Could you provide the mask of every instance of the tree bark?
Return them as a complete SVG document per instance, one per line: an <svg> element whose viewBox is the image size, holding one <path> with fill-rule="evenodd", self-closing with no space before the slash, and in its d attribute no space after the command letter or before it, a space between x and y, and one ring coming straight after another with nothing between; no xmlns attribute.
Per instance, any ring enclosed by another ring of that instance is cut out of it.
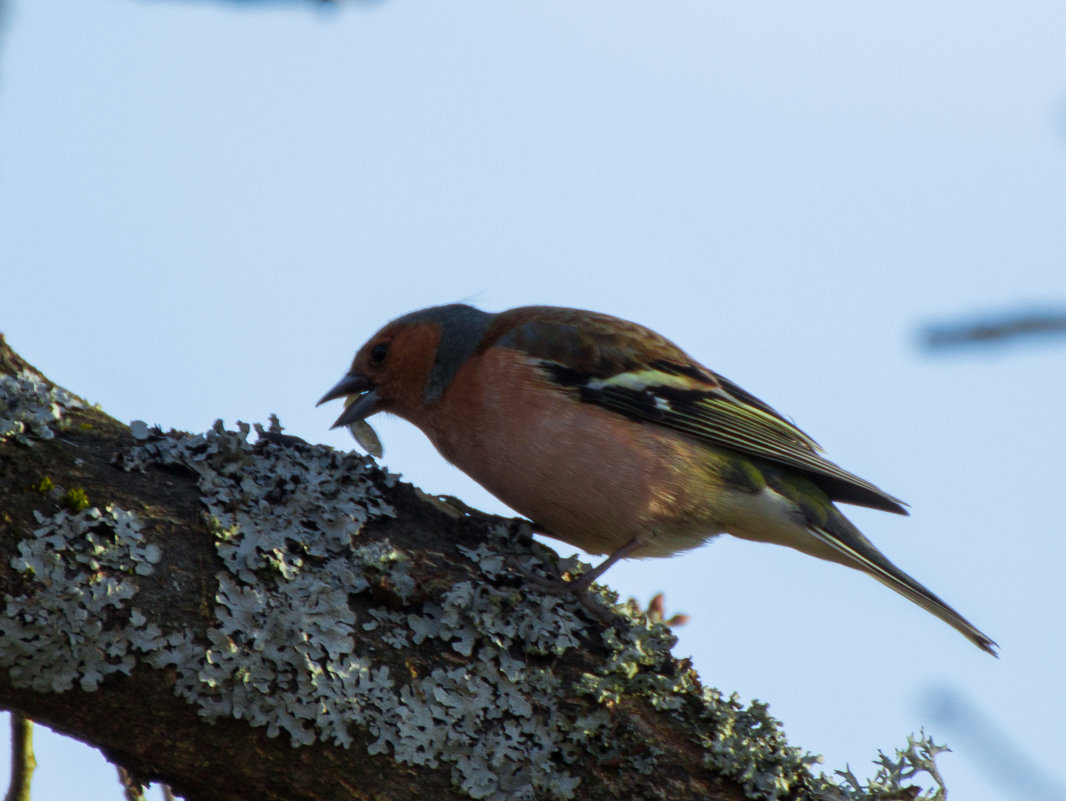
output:
<svg viewBox="0 0 1066 801"><path fill-rule="evenodd" d="M792 748L762 706L747 707L701 686L689 663L672 658L669 628L611 604L599 591L580 604L560 577L577 566L531 539L528 523L458 509L400 482L371 459L267 431L251 444L248 426L196 435L123 425L40 375L0 340L0 705L99 748L138 782L164 781L190 801L338 799L800 799L825 797L830 787L807 770L811 760Z"/></svg>

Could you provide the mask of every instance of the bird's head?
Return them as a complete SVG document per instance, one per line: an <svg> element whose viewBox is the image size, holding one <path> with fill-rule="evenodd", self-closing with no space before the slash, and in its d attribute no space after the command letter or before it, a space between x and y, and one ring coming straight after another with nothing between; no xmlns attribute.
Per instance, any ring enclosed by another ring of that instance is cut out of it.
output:
<svg viewBox="0 0 1066 801"><path fill-rule="evenodd" d="M429 308L408 314L389 323L369 339L358 351L347 374L319 400L318 404L344 397L346 408L331 427L349 426L358 442L375 455L380 455L380 445L365 419L380 411L391 412L417 425L421 423L427 410L437 403L461 366L475 353L495 316L465 305L454 304Z"/></svg>

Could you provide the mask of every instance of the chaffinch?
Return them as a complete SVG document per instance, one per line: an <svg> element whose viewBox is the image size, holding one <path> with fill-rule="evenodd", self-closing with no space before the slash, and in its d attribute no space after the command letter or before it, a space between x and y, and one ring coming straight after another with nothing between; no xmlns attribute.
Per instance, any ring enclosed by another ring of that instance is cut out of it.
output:
<svg viewBox="0 0 1066 801"><path fill-rule="evenodd" d="M386 325L357 352L349 372L319 403L345 396L347 406L333 427L348 425L364 446L380 455L380 445L365 418L382 411L394 413L419 427L446 458L545 533L608 559L580 580L584 587L622 557L663 557L690 549L721 533L789 546L808 554L862 570L951 625L979 647L995 655L994 642L926 588L891 563L834 505L834 500L907 515L901 501L822 457L818 444L767 404L694 360L673 343L643 326L601 313L535 305L494 314L456 303L412 312Z"/></svg>

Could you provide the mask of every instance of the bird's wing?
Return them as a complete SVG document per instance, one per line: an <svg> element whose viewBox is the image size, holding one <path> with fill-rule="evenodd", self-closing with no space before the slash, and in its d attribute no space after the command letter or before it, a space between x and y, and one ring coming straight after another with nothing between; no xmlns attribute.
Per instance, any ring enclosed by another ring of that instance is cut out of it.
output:
<svg viewBox="0 0 1066 801"><path fill-rule="evenodd" d="M544 307L529 307L502 314L485 345L514 348L526 353L558 387L575 393L581 401L599 406L637 421L663 426L713 446L726 448L802 471L832 499L906 515L901 501L822 457L818 444L774 409L729 380L700 365L670 341L637 324L594 313Z"/></svg>

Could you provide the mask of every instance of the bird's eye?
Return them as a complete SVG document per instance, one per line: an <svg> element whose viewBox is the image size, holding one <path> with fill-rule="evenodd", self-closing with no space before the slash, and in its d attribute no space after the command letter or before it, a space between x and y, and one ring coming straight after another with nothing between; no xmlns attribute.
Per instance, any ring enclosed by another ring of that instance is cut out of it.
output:
<svg viewBox="0 0 1066 801"><path fill-rule="evenodd" d="M384 361L388 353L389 347L388 343L382 342L384 343L379 343L373 347L370 353L370 361L372 365L377 366L381 365Z"/></svg>

